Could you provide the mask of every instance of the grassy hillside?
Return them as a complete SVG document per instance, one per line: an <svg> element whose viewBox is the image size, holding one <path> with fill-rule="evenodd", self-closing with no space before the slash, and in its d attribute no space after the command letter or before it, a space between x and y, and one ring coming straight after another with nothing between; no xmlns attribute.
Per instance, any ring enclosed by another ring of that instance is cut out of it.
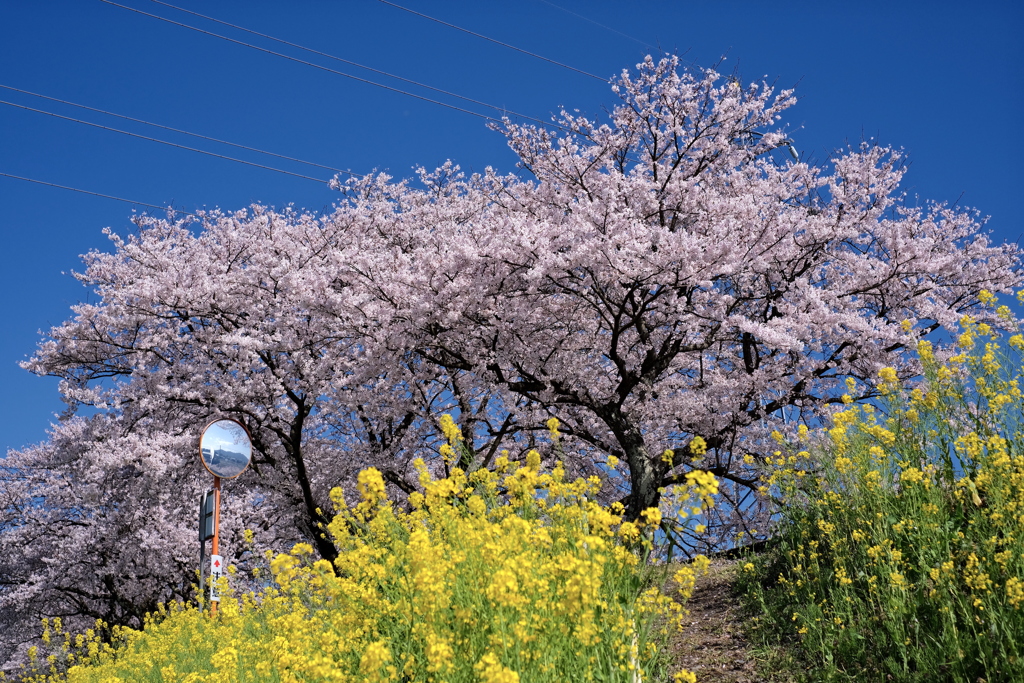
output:
<svg viewBox="0 0 1024 683"><path fill-rule="evenodd" d="M968 318L964 320L957 353L944 364L937 361L926 342L919 349L926 375L926 384L906 392L890 369L881 369L878 386L884 397L881 406L849 404L834 416L831 428L817 440L805 433L794 443L781 439L769 483L779 500L782 519L773 553L743 564L743 584L759 612L759 628L769 642L786 643L814 673L813 680L839 681L978 682L1024 681L1024 399L1021 392L1023 336L1016 334L1003 341L995 331Z"/></svg>

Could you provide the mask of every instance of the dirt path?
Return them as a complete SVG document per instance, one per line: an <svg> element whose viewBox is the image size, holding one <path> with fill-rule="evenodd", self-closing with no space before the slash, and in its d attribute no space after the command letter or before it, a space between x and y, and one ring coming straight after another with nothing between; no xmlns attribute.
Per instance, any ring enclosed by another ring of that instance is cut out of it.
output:
<svg viewBox="0 0 1024 683"><path fill-rule="evenodd" d="M760 683L767 680L757 673L757 663L750 644L744 635L744 620L738 598L732 591L738 560L717 559L712 561L708 574L698 579L694 593L686 605L690 613L685 619L686 629L674 639L672 646L676 654L675 661L677 666L691 670L697 675L698 683Z"/></svg>

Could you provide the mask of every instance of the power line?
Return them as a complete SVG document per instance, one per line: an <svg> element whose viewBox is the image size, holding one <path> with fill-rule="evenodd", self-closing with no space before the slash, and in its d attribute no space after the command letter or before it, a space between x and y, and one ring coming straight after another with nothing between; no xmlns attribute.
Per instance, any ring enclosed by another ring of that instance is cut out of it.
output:
<svg viewBox="0 0 1024 683"><path fill-rule="evenodd" d="M6 173L0 171L0 176L11 178L46 186L67 190L136 205L144 206L167 211L171 211L200 220L200 217L192 213L177 210L170 207L155 205L90 191L68 186L61 185Z"/></svg>
<svg viewBox="0 0 1024 683"><path fill-rule="evenodd" d="M323 179L292 172L261 164L231 157L171 142L78 119L35 108L0 100L0 104L6 105L90 126L97 128L130 136L218 158L309 180L320 183L328 182ZM350 175L360 175L352 173Z"/></svg>
<svg viewBox="0 0 1024 683"><path fill-rule="evenodd" d="M218 19L159 0L149 1L216 23L292 47L375 73L439 93L521 118L545 125L554 125L550 122L513 111L501 106L491 104L400 76L292 42L285 40L238 25Z"/></svg>
<svg viewBox="0 0 1024 683"><path fill-rule="evenodd" d="M304 164L342 173L357 175L345 170L275 153L244 145L223 140L155 123L124 115L33 92L6 85L0 84L1 88L64 104L138 123L230 146Z"/></svg>
<svg viewBox="0 0 1024 683"><path fill-rule="evenodd" d="M215 33L179 22L147 12L108 0L98 0L101 2L160 20L181 27L282 58L371 85L461 112L493 122L500 123L499 119L454 105L352 75L321 65Z"/></svg>
<svg viewBox="0 0 1024 683"><path fill-rule="evenodd" d="M561 6L547 0L538 0L541 2L569 14L626 38L639 44L647 48L653 49L664 54L664 50L616 29L600 23L594 20Z"/></svg>
<svg viewBox="0 0 1024 683"><path fill-rule="evenodd" d="M591 73L509 44L472 31L436 18L399 5L388 0L378 0L379 2L443 25L516 51L570 70L601 81L607 83L609 79L601 77Z"/></svg>

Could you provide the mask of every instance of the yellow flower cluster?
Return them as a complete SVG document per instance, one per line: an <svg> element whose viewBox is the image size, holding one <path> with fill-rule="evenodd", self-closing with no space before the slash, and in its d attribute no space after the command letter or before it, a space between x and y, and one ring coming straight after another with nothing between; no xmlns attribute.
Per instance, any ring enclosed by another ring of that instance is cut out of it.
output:
<svg viewBox="0 0 1024 683"><path fill-rule="evenodd" d="M453 419L450 414L443 414L439 421L440 426L445 437L450 444L456 444L462 442L464 438L459 427L455 424Z"/></svg>
<svg viewBox="0 0 1024 683"><path fill-rule="evenodd" d="M788 443L766 463L774 468L768 484L782 504L778 588L769 593L752 583L763 605L773 605L764 618L783 632L794 632L814 659L841 671L847 666L879 680L1024 680L1024 519L1024 400L1020 388L1024 367L1017 345L1002 349L996 330L965 316L957 355L942 365L928 343L918 348L926 375L924 384L907 392L891 367L879 371L882 404L848 404L832 418L812 454ZM758 575L757 565L741 573L748 578ZM981 300L991 306L996 299L982 294Z"/></svg>
<svg viewBox="0 0 1024 683"><path fill-rule="evenodd" d="M216 619L196 608L175 602L148 618L143 631L116 630L113 645L100 645L94 634L76 642L65 633L64 659L36 672L32 680L103 683L108 680L179 681L187 683L344 681L377 683L467 681L490 683L663 679L669 676L666 646L670 635L681 627L682 605L708 562L702 558L678 570L673 577L679 597L670 599L653 580L643 547L663 518L659 508L645 509L636 522L624 519L622 505L602 506L594 501L603 483L596 478L567 481L561 465L549 472L540 469L540 455L534 450L517 466L503 453L493 471L482 469L468 474L454 467L447 478L434 480L422 462L417 462L422 490L409 498L410 510L403 510L387 498L381 473L371 467L358 475L359 503L348 507L340 490L331 491L336 513L326 529L340 553L333 563L315 557L312 546L302 543L269 559L274 585L236 598L227 587ZM711 500L718 483L708 473L692 473L691 489L698 500ZM456 428L451 419L440 422L450 440L457 441ZM61 634L59 623L47 627L48 642ZM692 673L676 672L676 680L692 681Z"/></svg>

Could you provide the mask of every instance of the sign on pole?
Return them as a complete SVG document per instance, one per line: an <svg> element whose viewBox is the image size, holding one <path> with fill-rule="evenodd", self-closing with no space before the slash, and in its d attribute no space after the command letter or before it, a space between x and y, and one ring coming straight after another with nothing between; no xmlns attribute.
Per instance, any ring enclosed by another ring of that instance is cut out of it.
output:
<svg viewBox="0 0 1024 683"><path fill-rule="evenodd" d="M202 493L200 500L199 531L199 539L200 543L204 543L212 538L214 534L214 526L215 506L216 498L213 490Z"/></svg>
<svg viewBox="0 0 1024 683"><path fill-rule="evenodd" d="M211 555L211 576L210 599L211 603L217 603L220 599L220 593L218 580L221 578L223 565L222 557L219 555Z"/></svg>

